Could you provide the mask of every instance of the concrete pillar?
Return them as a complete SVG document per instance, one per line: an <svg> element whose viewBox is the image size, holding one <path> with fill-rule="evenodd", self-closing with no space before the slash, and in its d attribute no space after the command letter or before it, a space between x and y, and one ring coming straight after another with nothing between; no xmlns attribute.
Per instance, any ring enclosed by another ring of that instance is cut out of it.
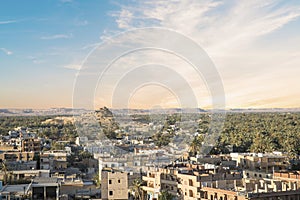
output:
<svg viewBox="0 0 300 200"><path fill-rule="evenodd" d="M258 185L259 184L255 183L255 192L258 193Z"/></svg>
<svg viewBox="0 0 300 200"><path fill-rule="evenodd" d="M287 187L286 189L286 184L283 182L281 182L282 186L282 191L286 191Z"/></svg>
<svg viewBox="0 0 300 200"><path fill-rule="evenodd" d="M47 195L46 191L46 187L44 185L44 200L48 199L47 198L47 196L46 193Z"/></svg>
<svg viewBox="0 0 300 200"><path fill-rule="evenodd" d="M60 189L59 191L60 186L60 184L56 189L56 200L59 200L59 193Z"/></svg>
<svg viewBox="0 0 300 200"><path fill-rule="evenodd" d="M277 192L278 190L276 182L272 183L274 184L274 192Z"/></svg>
<svg viewBox="0 0 300 200"><path fill-rule="evenodd" d="M268 186L266 182L264 184L264 188L265 192L268 192Z"/></svg>

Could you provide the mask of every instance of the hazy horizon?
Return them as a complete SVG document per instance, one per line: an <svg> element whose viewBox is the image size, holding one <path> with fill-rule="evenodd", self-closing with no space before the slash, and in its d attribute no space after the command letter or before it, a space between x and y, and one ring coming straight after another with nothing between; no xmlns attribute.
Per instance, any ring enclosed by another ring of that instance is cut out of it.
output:
<svg viewBox="0 0 300 200"><path fill-rule="evenodd" d="M0 110L41 110L60 109L82 109L84 110L86 108L82 108L64 107L57 107L39 108L33 108L29 107L21 108L14 108L10 107L12 108L0 108ZM101 108L106 107L109 109L116 110L124 110L128 109L137 110L156 110L165 109L183 109L179 107L160 108L112 108L105 106L101 107L99 107L92 110L97 110ZM224 110L249 110L254 109L252 110L267 109L271 110L274 109L300 109L300 107L285 107L287 108L282 107L264 108L256 108L251 107L247 108L227 108ZM211 110L213 109L211 108L206 109L198 107L196 108L189 108L192 109ZM86 110L88 110L87 108Z"/></svg>

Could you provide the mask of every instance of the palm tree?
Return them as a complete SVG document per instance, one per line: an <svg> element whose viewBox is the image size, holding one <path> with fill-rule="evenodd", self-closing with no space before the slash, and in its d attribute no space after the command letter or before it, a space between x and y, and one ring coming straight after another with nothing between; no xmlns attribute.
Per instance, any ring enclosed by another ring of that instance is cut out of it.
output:
<svg viewBox="0 0 300 200"><path fill-rule="evenodd" d="M6 161L2 161L1 165L2 164L1 168L2 166L2 171L4 172L3 183L5 185L6 185L8 181L8 177L7 170L8 172L7 167L7 166L5 162Z"/></svg>
<svg viewBox="0 0 300 200"><path fill-rule="evenodd" d="M143 188L142 190L143 181L139 179L135 179L132 184L131 191L131 192L134 196L134 198L140 200L144 200L145 194Z"/></svg>
<svg viewBox="0 0 300 200"><path fill-rule="evenodd" d="M100 187L101 182L100 181L99 173L96 173L93 178L94 181L96 185L96 187Z"/></svg>
<svg viewBox="0 0 300 200"><path fill-rule="evenodd" d="M199 152L200 152L202 144L202 143L204 140L203 136L201 135L199 135L195 137L191 143L189 149L189 153L193 156L194 156Z"/></svg>
<svg viewBox="0 0 300 200"><path fill-rule="evenodd" d="M273 145L271 137L265 134L261 133L257 133L253 143L252 144L250 148L252 152L259 153L265 153L274 151L274 143Z"/></svg>
<svg viewBox="0 0 300 200"><path fill-rule="evenodd" d="M175 197L167 191L163 191L165 190L161 191L160 195L158 196L158 200L171 200Z"/></svg>

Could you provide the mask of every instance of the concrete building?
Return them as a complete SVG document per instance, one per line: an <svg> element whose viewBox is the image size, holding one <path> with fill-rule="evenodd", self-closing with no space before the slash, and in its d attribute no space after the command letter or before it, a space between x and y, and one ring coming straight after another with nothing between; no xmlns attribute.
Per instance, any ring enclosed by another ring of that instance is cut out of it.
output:
<svg viewBox="0 0 300 200"><path fill-rule="evenodd" d="M143 176L143 180L144 180L146 184L143 188L147 193L148 199L158 199L159 194L163 191L167 191L175 197L185 200L198 200L201 195L204 199L205 193L201 188L208 187L214 187L228 189L234 189L236 184L241 182L242 178L242 174L239 172L231 172L222 168L205 169L205 165L195 164L182 164L175 164L168 166L164 168L152 168L148 170L147 175Z"/></svg>
<svg viewBox="0 0 300 200"><path fill-rule="evenodd" d="M43 169L49 169L54 171L61 170L65 170L67 167L67 158L69 154L68 152L62 151L56 150L58 151L50 151L44 152L40 154L40 168Z"/></svg>
<svg viewBox="0 0 300 200"><path fill-rule="evenodd" d="M128 199L128 177L127 173L119 171L109 168L102 170L101 175L102 179L101 180L101 198L104 200L123 200Z"/></svg>
<svg viewBox="0 0 300 200"><path fill-rule="evenodd" d="M267 154L257 153L243 153L241 154L237 154L236 158L238 167L242 168L243 169L254 171L259 171L267 173L272 173L273 171L277 171L287 169L288 165L289 167L288 157L280 154L281 153L271 153Z"/></svg>
<svg viewBox="0 0 300 200"><path fill-rule="evenodd" d="M0 152L0 161L2 161L4 160L8 162L19 161L32 161L34 159L35 153L36 152L27 152L11 151L7 151L5 152Z"/></svg>
<svg viewBox="0 0 300 200"><path fill-rule="evenodd" d="M40 177L49 178L50 172L49 170L14 170L6 172L7 179L9 183L16 183L21 182L25 183L26 182L30 182L33 178ZM5 172L4 171L0 171L0 180L4 180L5 174Z"/></svg>
<svg viewBox="0 0 300 200"><path fill-rule="evenodd" d="M40 152L42 149L42 142L40 138L36 138L28 137L30 138L25 138L22 140L21 147L21 151L24 152Z"/></svg>
<svg viewBox="0 0 300 200"><path fill-rule="evenodd" d="M31 185L32 189L32 198L36 200L58 200L59 198L59 191L60 193L59 187L59 183L57 178L36 178L32 181Z"/></svg>
<svg viewBox="0 0 300 200"><path fill-rule="evenodd" d="M86 144L88 141L88 137L76 137L75 144L79 146Z"/></svg>
<svg viewBox="0 0 300 200"><path fill-rule="evenodd" d="M19 184L17 185L7 185L2 188L0 188L0 198L3 200L19 200L26 199L30 197L31 197L31 184Z"/></svg>

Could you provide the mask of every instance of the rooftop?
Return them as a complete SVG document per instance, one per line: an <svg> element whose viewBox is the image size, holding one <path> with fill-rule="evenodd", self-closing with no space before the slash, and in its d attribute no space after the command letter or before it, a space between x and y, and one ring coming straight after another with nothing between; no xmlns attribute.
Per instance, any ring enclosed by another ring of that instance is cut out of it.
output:
<svg viewBox="0 0 300 200"><path fill-rule="evenodd" d="M19 193L24 194L24 189L26 194L30 188L31 184L19 184L17 185L7 185L3 187L0 191L0 194L11 193Z"/></svg>

